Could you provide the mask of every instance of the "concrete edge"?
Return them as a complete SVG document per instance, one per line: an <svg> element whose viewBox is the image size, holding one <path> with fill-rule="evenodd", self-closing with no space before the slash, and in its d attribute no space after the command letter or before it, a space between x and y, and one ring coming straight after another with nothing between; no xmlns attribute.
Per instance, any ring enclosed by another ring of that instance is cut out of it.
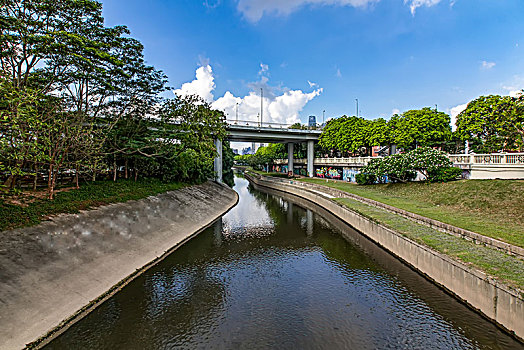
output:
<svg viewBox="0 0 524 350"><path fill-rule="evenodd" d="M517 256L524 259L524 248L493 238L446 223L417 214L376 201L340 190L322 185L292 180L292 184L307 187L316 188L328 193L335 194L339 198L350 198L361 202L370 205L392 212L419 223L446 233L450 234L498 249L506 252L511 255Z"/></svg>
<svg viewBox="0 0 524 350"><path fill-rule="evenodd" d="M470 267L448 256L416 242L389 228L368 218L357 212L353 211L328 197L304 188L297 188L293 182L278 181L256 174L252 174L245 176L257 185L291 194L313 202L327 210L377 244L454 297L520 341L524 343L524 301L522 297L522 292L505 285L481 271ZM412 259L391 248L391 244L385 244L374 235L378 229L389 235L389 241L394 240L397 245L399 241L403 241L412 250L418 251L426 259L418 258ZM449 274L452 269L459 270L466 278L475 279L474 283L450 280ZM349 213L370 226L369 232L349 221L341 213ZM427 255L441 261L437 265L443 270L431 274L432 269L427 266ZM504 299L505 304L501 308L506 311L509 307L513 311L511 315L502 319L497 311L497 306ZM489 298L485 295L469 297L467 296L477 294L489 294ZM305 195L300 195L296 190L305 191ZM337 207L335 211L327 206ZM282 189L277 187L288 187Z"/></svg>
<svg viewBox="0 0 524 350"><path fill-rule="evenodd" d="M224 208L222 213L212 216L210 220L202 225L200 228L185 238L145 265L137 269L130 275L119 281L103 294L96 298L67 318L62 321L54 328L31 343L26 344L25 349L41 349L82 319L95 310L99 306L109 299L138 277L144 273L149 269L162 261L171 254L186 243L214 224L217 220L228 212L238 204L239 198L238 193L227 186L223 184L218 183L219 185L228 189L234 192L235 200L231 202L229 206ZM114 203L108 205L114 205Z"/></svg>

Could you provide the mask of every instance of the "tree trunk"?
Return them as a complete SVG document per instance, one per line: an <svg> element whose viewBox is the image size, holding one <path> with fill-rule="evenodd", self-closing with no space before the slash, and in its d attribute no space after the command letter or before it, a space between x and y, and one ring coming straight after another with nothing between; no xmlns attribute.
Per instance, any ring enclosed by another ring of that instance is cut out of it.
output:
<svg viewBox="0 0 524 350"><path fill-rule="evenodd" d="M138 175L138 171L135 167L134 174L134 180L136 183Z"/></svg>
<svg viewBox="0 0 524 350"><path fill-rule="evenodd" d="M114 172L113 177L113 181L116 182L117 178L117 170L116 155L114 155L113 160Z"/></svg>
<svg viewBox="0 0 524 350"><path fill-rule="evenodd" d="M53 166L54 165L50 164L48 174L48 190L47 188L48 193L48 197L49 199L53 199L54 182L53 177Z"/></svg>
<svg viewBox="0 0 524 350"><path fill-rule="evenodd" d="M125 179L128 179L128 159L126 156L125 161Z"/></svg>
<svg viewBox="0 0 524 350"><path fill-rule="evenodd" d="M37 164L36 163L34 167L35 173L33 181L33 191L36 191L37 187L38 175L38 171L39 169Z"/></svg>
<svg viewBox="0 0 524 350"><path fill-rule="evenodd" d="M79 189L79 179L78 166L77 164L75 171L75 181L76 189Z"/></svg>

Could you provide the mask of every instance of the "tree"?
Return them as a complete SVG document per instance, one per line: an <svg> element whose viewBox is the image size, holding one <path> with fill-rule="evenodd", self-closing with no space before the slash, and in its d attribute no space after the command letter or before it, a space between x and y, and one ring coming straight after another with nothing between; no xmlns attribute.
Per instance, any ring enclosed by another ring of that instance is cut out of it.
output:
<svg viewBox="0 0 524 350"><path fill-rule="evenodd" d="M420 110L410 110L405 112L401 115L394 115L389 122L389 127L393 143L402 148L410 150L420 146L428 146L433 147L438 146L442 147L444 143L451 139L452 134L449 115L445 113L432 109L426 107Z"/></svg>
<svg viewBox="0 0 524 350"><path fill-rule="evenodd" d="M465 110L457 116L457 132L462 140L468 140L473 151L481 153L488 153L511 149L522 148L524 141L524 119L521 107L519 107L519 100L523 97L512 98L508 96L490 95L488 96L482 96L470 102Z"/></svg>

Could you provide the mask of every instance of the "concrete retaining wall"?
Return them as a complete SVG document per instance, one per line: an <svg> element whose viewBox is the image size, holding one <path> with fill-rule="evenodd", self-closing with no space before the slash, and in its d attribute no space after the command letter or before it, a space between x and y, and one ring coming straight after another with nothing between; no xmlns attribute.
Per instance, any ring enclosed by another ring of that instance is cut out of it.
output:
<svg viewBox="0 0 524 350"><path fill-rule="evenodd" d="M238 194L228 187L209 182L137 201L110 205L76 215L64 215L31 228L0 232L0 349L19 349L52 331L62 322L67 327L80 317L71 317L82 309L88 310L109 296L149 267L162 259L178 247L211 224L236 204L238 200Z"/></svg>
<svg viewBox="0 0 524 350"><path fill-rule="evenodd" d="M509 254L524 258L524 248L520 247L486 236L426 217L401 209L376 201L333 188L313 183L292 181L293 185L323 192L338 198L351 198L369 205L377 207L394 213L404 217L435 229L444 232L470 240L478 244L482 244L488 246L507 252ZM289 180L275 179L275 181L284 182L289 182Z"/></svg>
<svg viewBox="0 0 524 350"><path fill-rule="evenodd" d="M307 199L326 209L405 262L434 282L442 287L499 325L513 333L522 340L524 336L524 301L520 292L507 287L490 278L485 274L415 242L390 229L367 218L335 202L327 195L294 184L271 180L265 177L246 176L249 180L260 186L271 188Z"/></svg>

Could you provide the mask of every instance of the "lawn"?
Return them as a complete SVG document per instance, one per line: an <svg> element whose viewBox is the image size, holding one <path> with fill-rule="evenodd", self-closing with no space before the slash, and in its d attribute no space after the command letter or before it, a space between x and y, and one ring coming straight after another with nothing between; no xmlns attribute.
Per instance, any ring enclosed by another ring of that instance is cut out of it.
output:
<svg viewBox="0 0 524 350"><path fill-rule="evenodd" d="M464 180L446 183L426 183L384 184L363 186L337 181L328 181L324 179L304 178L299 180L328 186L384 203L421 215L519 246L524 248L524 180Z"/></svg>
<svg viewBox="0 0 524 350"><path fill-rule="evenodd" d="M83 210L107 204L139 199L165 192L182 188L187 185L180 183L164 183L155 179L143 179L136 182L132 180L104 181L91 182L84 185L79 189L58 192L53 200L43 199L41 193L34 193L34 197L30 193L26 193L17 200L18 205L12 204L16 198L6 197L0 200L0 231L16 228L35 225L53 215L64 213L76 213Z"/></svg>
<svg viewBox="0 0 524 350"><path fill-rule="evenodd" d="M476 244L470 241L438 231L377 207L370 206L356 200L345 198L338 198L336 201L361 214L392 229L417 242L427 246L440 252L453 257L490 275L509 285L524 291L524 261L499 250Z"/></svg>

